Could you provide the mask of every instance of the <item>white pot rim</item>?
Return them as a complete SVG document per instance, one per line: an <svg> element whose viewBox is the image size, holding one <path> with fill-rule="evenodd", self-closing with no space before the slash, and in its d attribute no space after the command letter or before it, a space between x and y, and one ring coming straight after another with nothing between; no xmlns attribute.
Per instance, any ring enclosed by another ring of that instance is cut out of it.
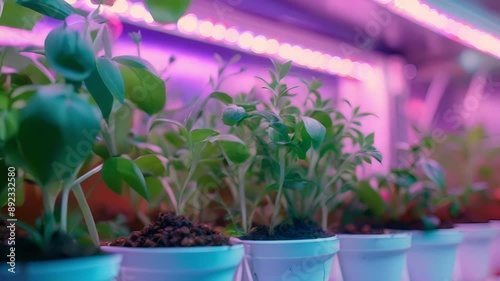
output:
<svg viewBox="0 0 500 281"><path fill-rule="evenodd" d="M398 232L400 233L374 234L338 234L339 238L360 239L369 239L374 238L379 239L383 238L387 239L398 238L403 238L411 235L411 234L404 232Z"/></svg>
<svg viewBox="0 0 500 281"><path fill-rule="evenodd" d="M338 240L338 236L334 234L334 236L323 238L304 239L286 240L244 240L240 239L241 243L246 244L244 245L261 244L267 244L271 245L282 244L297 244L314 243L332 241Z"/></svg>
<svg viewBox="0 0 500 281"><path fill-rule="evenodd" d="M205 253L220 252L236 250L243 249L244 245L238 244L237 245L215 246L208 246L186 247L155 247L151 248L139 247L133 247L111 246L100 246L103 251L115 253L146 253L159 254L166 253L164 254L187 253Z"/></svg>

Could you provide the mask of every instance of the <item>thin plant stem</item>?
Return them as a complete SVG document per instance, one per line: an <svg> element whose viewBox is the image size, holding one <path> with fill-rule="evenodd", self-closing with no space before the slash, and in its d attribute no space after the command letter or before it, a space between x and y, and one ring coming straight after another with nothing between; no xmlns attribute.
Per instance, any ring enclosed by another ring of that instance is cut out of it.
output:
<svg viewBox="0 0 500 281"><path fill-rule="evenodd" d="M246 168L242 167L239 167L238 174L238 179L239 194L240 206L242 218L242 224L244 233L247 233L248 229L247 212L246 204L245 187L245 178Z"/></svg>
<svg viewBox="0 0 500 281"><path fill-rule="evenodd" d="M77 184L72 190L79 205L81 210L92 241L95 247L100 247L100 242L99 237L94 219L84 193L80 184Z"/></svg>
<svg viewBox="0 0 500 281"><path fill-rule="evenodd" d="M280 174L278 190L277 196L275 202L273 209L270 226L269 233L271 236L274 235L274 229L276 222L276 220L280 210L280 204L283 191L284 182L285 178L285 160L286 152L284 149L280 149L278 153L279 155Z"/></svg>

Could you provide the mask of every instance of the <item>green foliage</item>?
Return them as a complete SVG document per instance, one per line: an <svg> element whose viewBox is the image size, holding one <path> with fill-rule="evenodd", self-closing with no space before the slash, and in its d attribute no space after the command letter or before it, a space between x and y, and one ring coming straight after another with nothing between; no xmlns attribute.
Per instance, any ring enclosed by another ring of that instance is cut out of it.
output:
<svg viewBox="0 0 500 281"><path fill-rule="evenodd" d="M284 81L291 69L291 62L285 64L275 63L275 69L269 72L270 79L259 78L264 84L265 98L257 101L245 98L242 103L237 97L223 111L222 120L225 125L231 126L231 133L245 142L245 146L257 154L250 153L237 163L225 154L229 167L224 173L234 185L234 190L238 191L236 200L239 210L240 224L237 228L244 232L248 230L254 213L260 208L258 204L267 196L273 200L273 211L267 215L265 223L269 224L271 233L276 224L285 219L312 219L320 210L322 214L322 226L326 228L329 211L333 208L333 201L344 183L355 180L355 168L364 162L371 163L371 158L381 162L381 155L374 147L374 134L364 136L358 128L361 124L359 120L369 114L359 112L359 108L353 109L352 117L348 118L331 106L329 100L323 100L319 92L321 81L304 82L307 87L308 95L302 107L293 104L296 94L292 93L296 87L288 87ZM351 154L344 151L347 139L351 140L356 149ZM230 213L233 223L238 214ZM256 187L262 191L256 192Z"/></svg>
<svg viewBox="0 0 500 281"><path fill-rule="evenodd" d="M105 160L104 164L102 168L102 177L107 186L117 194L121 194L122 188L123 183L125 183L133 189L140 195L147 200L149 199L148 192L145 180L142 174L140 169L137 164L130 160L122 157L113 157Z"/></svg>
<svg viewBox="0 0 500 281"><path fill-rule="evenodd" d="M17 5L15 0L7 0L3 5L3 13L0 13L0 26L6 26L10 27L23 29L28 30L32 30L34 26L42 17L42 15L30 9ZM0 0L0 6L2 5Z"/></svg>
<svg viewBox="0 0 500 281"><path fill-rule="evenodd" d="M175 22L185 13L188 8L190 4L191 0L146 0L145 2L147 7L151 13L155 21L159 23L164 24Z"/></svg>
<svg viewBox="0 0 500 281"><path fill-rule="evenodd" d="M61 26L54 29L47 35L45 42L45 53L49 65L67 79L71 81L82 81L88 78L95 68L95 59L93 50L89 40L78 30L65 26Z"/></svg>
<svg viewBox="0 0 500 281"><path fill-rule="evenodd" d="M25 108L21 111L17 134L13 140L14 144L8 152L7 158L18 165L25 167L37 180L42 185L67 178L73 175L73 171L90 155L92 146L100 128L100 124L94 110L89 104L70 89L62 87L53 86L46 88L40 88L38 92L28 103ZM18 162L18 158L23 161Z"/></svg>
<svg viewBox="0 0 500 281"><path fill-rule="evenodd" d="M39 13L50 17L59 20L63 20L67 17L75 12L74 8L63 0L17 0L16 3L20 5L33 10Z"/></svg>

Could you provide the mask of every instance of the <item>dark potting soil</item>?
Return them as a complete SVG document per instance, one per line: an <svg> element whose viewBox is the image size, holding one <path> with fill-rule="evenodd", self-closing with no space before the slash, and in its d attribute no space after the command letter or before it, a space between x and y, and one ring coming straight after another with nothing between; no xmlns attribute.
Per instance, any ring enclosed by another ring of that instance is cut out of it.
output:
<svg viewBox="0 0 500 281"><path fill-rule="evenodd" d="M342 226L336 227L332 229L332 232L340 234L387 234L394 233L394 231L386 229L382 225L368 224L348 224Z"/></svg>
<svg viewBox="0 0 500 281"><path fill-rule="evenodd" d="M469 214L471 213L463 213L458 216L459 217L452 218L453 222L456 223L461 223L465 224L469 223L489 223L489 219L485 219L485 218L480 216Z"/></svg>
<svg viewBox="0 0 500 281"><path fill-rule="evenodd" d="M91 256L101 253L94 247L81 245L77 243L77 241L70 236L66 234L58 232L53 234L50 241L43 248L37 244L27 235L19 233L16 233L15 239L10 239L10 229L5 221L0 221L0 262L9 262L12 255L15 255L15 261L20 262L52 260Z"/></svg>
<svg viewBox="0 0 500 281"><path fill-rule="evenodd" d="M454 227L454 223L451 221L442 221L436 226L432 227L425 225L423 221L419 220L416 220L412 221L405 222L397 221L393 221L386 223L385 227L388 229L409 230L429 230L446 229L450 229Z"/></svg>
<svg viewBox="0 0 500 281"><path fill-rule="evenodd" d="M315 222L309 221L294 220L290 222L285 222L280 224L275 227L274 231L274 235L271 236L269 233L269 227L260 225L254 227L245 235L239 238L245 240L295 240L306 239L325 238L333 236L335 234L322 230Z"/></svg>
<svg viewBox="0 0 500 281"><path fill-rule="evenodd" d="M206 246L218 246L229 245L229 239L209 226L204 224L196 224L191 222L184 216L176 215L173 213L160 213L157 219L139 231L133 231L127 238L119 238L111 242L103 243L103 245L129 247L142 247L146 248L153 247L183 247Z"/></svg>

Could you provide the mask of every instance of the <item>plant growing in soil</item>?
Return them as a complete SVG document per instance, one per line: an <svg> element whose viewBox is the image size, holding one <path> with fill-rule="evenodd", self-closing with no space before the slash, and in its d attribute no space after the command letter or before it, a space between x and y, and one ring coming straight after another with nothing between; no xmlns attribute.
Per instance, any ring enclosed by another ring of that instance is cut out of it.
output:
<svg viewBox="0 0 500 281"><path fill-rule="evenodd" d="M373 134L365 137L356 127L360 125L358 118L366 115L354 107L352 116L348 118L330 106L330 100L323 100L319 92L321 81L304 82L309 93L303 105L294 105L293 90L297 87L289 87L283 82L291 67L291 61L284 64L275 63L275 70L269 71L270 81L259 77L265 84L266 97L257 102L247 97L228 105L223 113L223 123L231 127L231 133L243 140L253 153L249 158L239 164L227 158L228 168L224 170L230 186L232 185L239 209L239 213L229 211L236 231L246 239L303 239L329 236L314 220L317 213L322 210L322 226L326 228L328 208L344 181L355 176L354 169L363 161L370 162L372 158L381 160L380 154L373 146ZM353 153L343 152L342 140L347 137L351 137L358 146ZM261 226L252 228L252 222L260 215Z"/></svg>
<svg viewBox="0 0 500 281"><path fill-rule="evenodd" d="M403 163L400 168L393 169L386 175L377 175L369 179L362 181L353 189L354 193L352 200L345 207L343 221L343 225L349 225L344 229L348 232L360 232L359 225L365 226L365 231L372 228L413 229L420 229L424 230L451 227L447 222L440 219L437 214L438 210L450 203L450 198L447 196L444 173L439 163L429 157L432 146L432 140L428 137L423 137L420 142L414 145L403 145L401 159Z"/></svg>
<svg viewBox="0 0 500 281"><path fill-rule="evenodd" d="M450 185L448 189L448 194L452 197L453 201L449 208L450 216L455 222L481 222L485 223L489 221L487 218L478 217L468 213L469 205L479 202L486 202L489 198L493 198L493 189L498 181L498 174L494 172L495 161L500 153L500 148L496 142L486 134L485 129L481 126L477 126L466 130L452 134L447 135L447 141L436 145L434 152L435 157L443 166L447 173ZM475 197L477 200L470 200Z"/></svg>
<svg viewBox="0 0 500 281"><path fill-rule="evenodd" d="M14 203L21 204L23 200L23 184L25 180L35 183L40 189L43 200L43 213L34 228L22 222L16 223L30 234L20 241L26 241L26 252L19 253L18 260L53 259L94 254L99 246L99 239L94 221L81 186L88 178L102 170L102 176L108 187L115 191L121 191L123 181L142 197L148 198L148 188L144 175L152 160L143 158L132 161L129 156L133 148L128 137L135 107L151 115L163 109L165 101L165 84L148 63L139 57L129 56L112 56L112 42L113 31L107 20L99 14L100 7L90 13L78 11L62 0L41 1L25 0L12 1L8 0L3 5L3 12L16 14L18 18L7 18L2 24L12 27L30 29L44 15L64 22L53 30L46 37L44 48L31 46L26 48L2 47L0 62L2 66L0 96L0 117L4 125L0 130L0 168L4 177L0 183L1 206L7 205L10 213ZM93 243L93 247L85 247L75 241L68 231L68 202L70 193L74 194L81 210ZM95 165L97 154L105 160L103 164ZM173 7L166 4L157 9L164 12ZM59 211L55 209L58 197L60 201ZM1 218L6 219L15 215L9 213ZM143 81L147 81L152 86L144 87ZM158 20L161 16L152 15ZM28 23L22 19L31 19ZM105 2L112 5L114 1Z"/></svg>
<svg viewBox="0 0 500 281"><path fill-rule="evenodd" d="M165 190L166 196L158 197L167 202L167 209L174 211L170 213L161 213L158 218L145 226L142 230L132 232L129 237L117 239L105 245L131 247L172 247L215 246L228 245L229 241L224 235L220 234L207 225L191 223L187 217L203 221L201 213L206 211L206 204L210 204L209 193L223 185L219 178L219 173L225 156L232 161L239 163L245 161L250 155L248 148L244 145L243 141L232 135L222 134L217 130L216 109L209 110L210 106L217 106L221 103L226 104L232 102L233 98L226 94L218 91L223 81L228 77L241 73L243 69L231 73L227 70L229 66L238 61L238 56L226 62L216 55L217 59L221 65L215 77L210 77L211 93L201 98L190 109L184 121L180 122L169 117L180 112L165 113L151 117L147 125L148 131L147 138L143 141L145 149L154 152L156 156L165 159L166 167L158 185ZM214 104L209 102L215 100Z"/></svg>

